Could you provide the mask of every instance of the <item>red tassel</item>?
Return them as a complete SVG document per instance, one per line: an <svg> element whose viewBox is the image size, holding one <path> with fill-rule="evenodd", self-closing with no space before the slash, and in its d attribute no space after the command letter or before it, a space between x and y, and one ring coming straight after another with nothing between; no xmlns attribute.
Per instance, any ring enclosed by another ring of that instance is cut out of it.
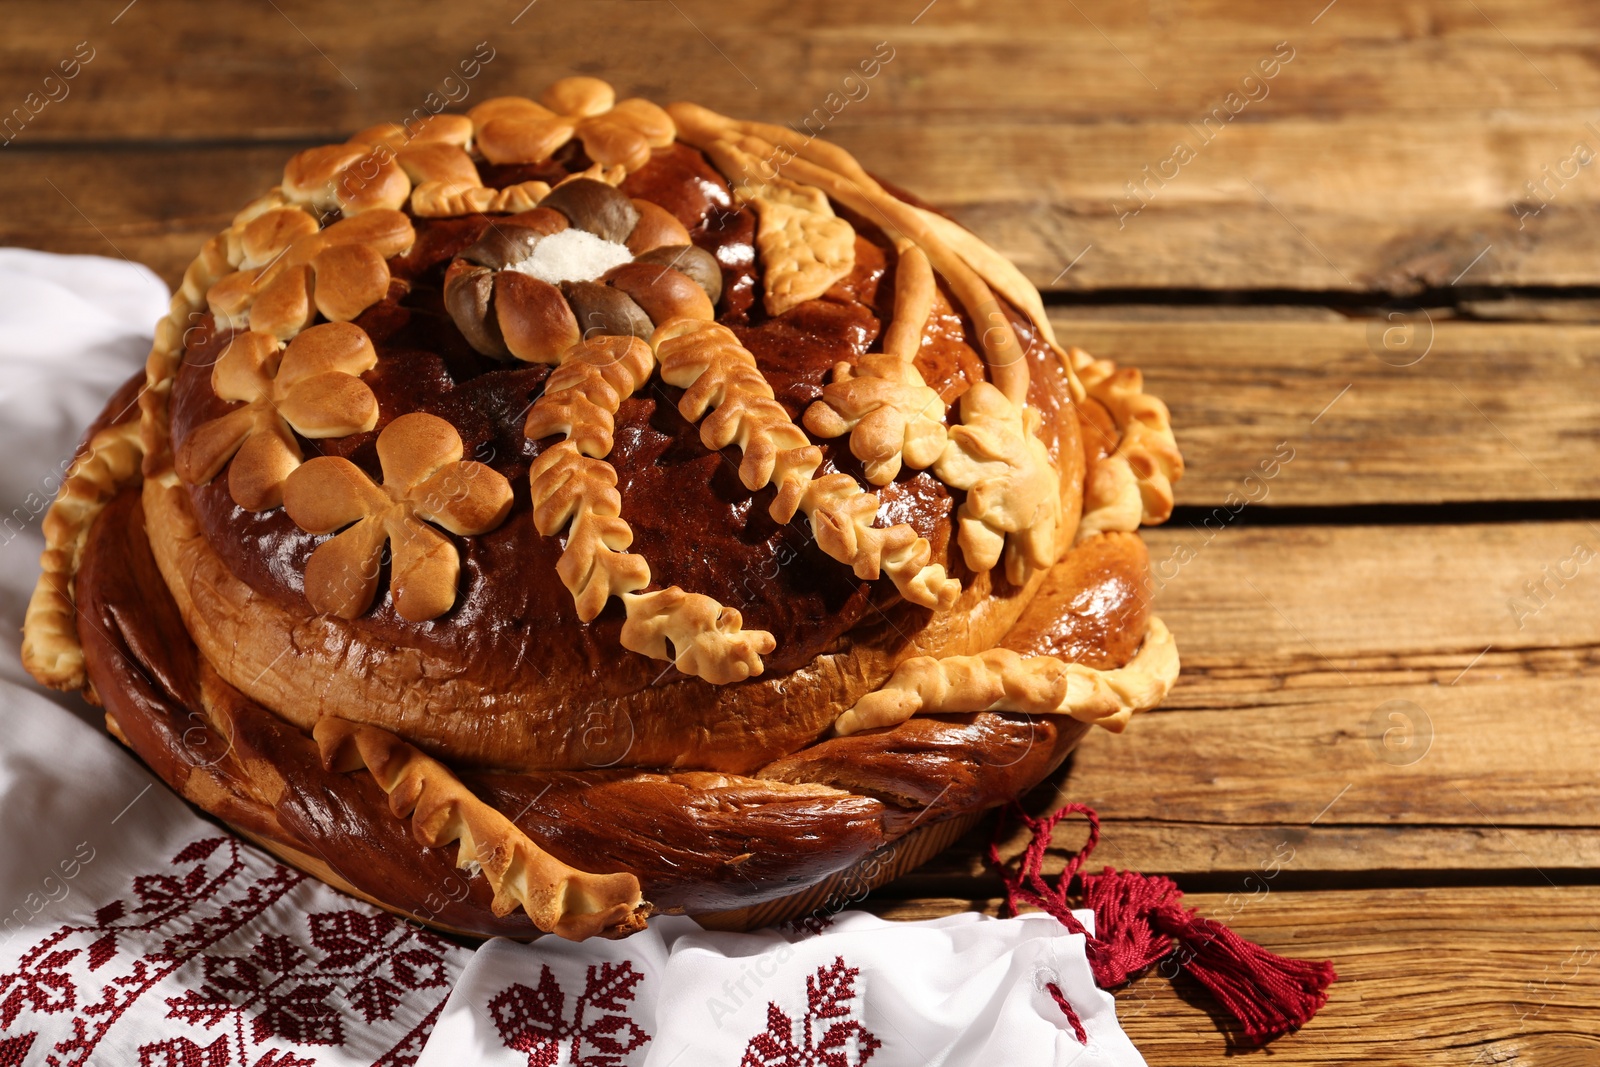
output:
<svg viewBox="0 0 1600 1067"><path fill-rule="evenodd" d="M1068 804L1045 818L1033 819L1014 803L1010 808L1032 835L1014 872L1000 858L998 845L1006 827L1003 813L987 853L1007 888L1007 910L1014 914L1020 904L1031 904L1054 916L1071 930L1086 935L1087 953L1097 984L1107 989L1121 985L1169 955L1212 993L1221 1007L1239 1021L1247 1040L1258 1045L1303 1025L1326 1003L1328 986L1337 978L1332 964L1285 958L1243 939L1219 922L1204 917L1182 904L1182 893L1171 879L1105 868L1101 875L1083 874L1080 870L1100 838L1096 812L1081 804ZM1071 858L1053 887L1041 874L1055 824L1071 814L1083 814L1089 823L1089 836L1082 850ZM1096 934L1091 936L1071 914L1069 896L1074 880L1079 881L1082 906L1095 913Z"/></svg>

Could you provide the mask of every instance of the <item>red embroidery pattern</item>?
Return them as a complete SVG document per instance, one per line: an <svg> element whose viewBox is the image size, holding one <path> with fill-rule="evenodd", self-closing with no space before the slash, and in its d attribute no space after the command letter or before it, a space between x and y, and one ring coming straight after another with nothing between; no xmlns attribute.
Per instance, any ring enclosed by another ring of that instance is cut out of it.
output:
<svg viewBox="0 0 1600 1067"><path fill-rule="evenodd" d="M566 1013L566 994L548 965L542 965L539 982L535 988L515 983L490 1000L488 1008L506 1048L527 1053L529 1067L553 1067L560 1062L577 1067L623 1067L625 1057L645 1045L652 1037L630 1017L636 986L643 977L629 961L589 965L583 993L577 998L570 1020ZM561 1058L562 1042L570 1041L565 1061Z"/></svg>
<svg viewBox="0 0 1600 1067"><path fill-rule="evenodd" d="M21 1067L38 1035L34 1032L0 1040L0 1067Z"/></svg>
<svg viewBox="0 0 1600 1067"><path fill-rule="evenodd" d="M830 965L819 966L806 980L807 1010L800 1023L797 1039L795 1022L772 1000L767 1008L767 1030L751 1038L738 1067L862 1067L882 1044L863 1024L852 1017L852 1003L856 996L855 981L860 969L846 966L841 955Z"/></svg>
<svg viewBox="0 0 1600 1067"><path fill-rule="evenodd" d="M113 1026L138 1004L147 1033L151 1014L186 1025L201 1033L178 1033L138 1047L139 1067L313 1067L305 1047L343 1046L347 1023L394 1023L403 1001L412 1001L407 1016L415 1017L417 993L433 989L431 1011L379 1062L389 1067L414 1064L449 989L448 945L385 914L346 909L296 916L309 938L302 940L272 931L251 935L251 927L306 877L246 849L232 838L215 837L194 841L172 858L171 870L134 877L131 896L101 905L90 921L63 925L24 953L11 973L0 974L0 1035L28 1014L36 1032L0 1039L0 1067L22 1061L48 1017L63 1016L50 1028L58 1039L44 1061L52 1067L76 1067L106 1056L132 1063L131 1050L102 1043ZM189 988L156 1000L149 995L160 987L169 993L186 978Z"/></svg>

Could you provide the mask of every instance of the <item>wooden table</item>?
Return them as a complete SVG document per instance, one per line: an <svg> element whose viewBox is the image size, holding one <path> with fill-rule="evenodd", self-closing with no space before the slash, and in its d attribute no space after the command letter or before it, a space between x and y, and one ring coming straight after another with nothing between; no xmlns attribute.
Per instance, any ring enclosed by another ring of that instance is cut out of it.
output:
<svg viewBox="0 0 1600 1067"><path fill-rule="evenodd" d="M1200 908L1283 954L1333 959L1342 977L1322 1015L1263 1054L1285 1063L1600 1064L1600 696L1600 325L1600 9L1579 0L1074 0L897 0L869 7L790 2L322 4L277 0L222 9L201 0L29 0L0 13L0 109L20 106L60 61L92 55L0 152L0 243L130 257L173 282L202 240L275 179L290 151L411 114L479 44L493 50L465 101L537 89L571 71L604 76L624 91L821 128L880 173L945 207L1016 260L1044 290L1063 338L1144 368L1149 388L1169 402L1189 465L1172 522L1147 534L1163 583L1157 606L1179 638L1185 674L1166 706L1119 737L1097 732L1082 745L1062 788L1105 816L1104 861L1176 878ZM1119 994L1127 1029L1153 1065L1221 1062L1229 1052L1196 989L1149 976ZM975 838L872 899L895 917L997 906L998 882L981 870ZM852 67L893 50L864 97L837 107ZM1266 460L1287 455L1272 478L1247 479Z"/></svg>

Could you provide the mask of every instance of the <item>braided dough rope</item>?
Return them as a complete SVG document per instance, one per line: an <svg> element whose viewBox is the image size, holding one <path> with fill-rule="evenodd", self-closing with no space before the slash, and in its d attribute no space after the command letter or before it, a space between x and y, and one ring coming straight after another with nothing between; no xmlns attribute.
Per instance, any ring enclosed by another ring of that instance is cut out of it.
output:
<svg viewBox="0 0 1600 1067"><path fill-rule="evenodd" d="M1142 373L1136 368L1118 369L1113 361L1096 359L1075 346L1062 359L1073 367L1089 396L1103 404L1122 435L1116 450L1091 469L1085 483L1083 515L1076 536L1077 541L1104 531L1134 532L1142 524L1158 524L1170 517L1174 501L1172 482L1183 476L1184 464L1173 435L1168 407L1158 398L1143 393Z"/></svg>
<svg viewBox="0 0 1600 1067"><path fill-rule="evenodd" d="M46 513L42 526L46 547L41 557L41 574L26 608L21 658L26 669L41 683L63 690L80 690L87 685L83 652L77 634L74 581L87 535L95 517L122 488L138 481L143 453L138 419L97 431L67 472L58 495Z"/></svg>
<svg viewBox="0 0 1600 1067"><path fill-rule="evenodd" d="M494 892L491 909L496 916L505 916L520 906L539 929L574 941L593 936L621 937L643 928L652 906L642 900L638 878L627 872L599 875L575 869L544 852L508 818L473 794L448 768L387 731L330 717L319 720L312 731L327 769L345 772L366 769L390 799L390 808L397 817L410 820L414 838L426 848L442 848L453 842L458 846L456 865L474 874L481 872Z"/></svg>
<svg viewBox="0 0 1600 1067"><path fill-rule="evenodd" d="M1030 373L1019 341L986 280L940 237L917 210L886 191L850 154L835 146L768 124L735 120L694 104L674 103L667 109L677 125L679 139L704 151L737 183L744 181L762 183L782 170L789 178L813 185L834 199L878 223L897 244L906 239L922 248L981 332L980 343L992 382L1017 404L1025 403Z"/></svg>
<svg viewBox="0 0 1600 1067"><path fill-rule="evenodd" d="M81 690L87 685L81 642L77 631L74 585L84 542L96 517L119 490L144 478L159 477L174 484L170 440L167 435L169 397L175 370L183 352L185 331L197 323L206 307L206 292L222 277L239 266L242 256L242 232L251 220L285 202L277 189L247 206L235 217L229 228L207 240L189 266L169 303L168 314L156 324L153 343L146 362L146 385L139 397L140 419L98 432L82 456L75 460L41 526L46 545L41 556L41 573L25 613L22 664L40 683L67 690Z"/></svg>
<svg viewBox="0 0 1600 1067"><path fill-rule="evenodd" d="M228 228L208 239L187 268L169 303L168 313L155 326L153 343L146 362L146 385L139 395L140 419L101 431L73 464L41 526L46 545L41 557L41 574L25 612L22 660L29 672L43 684L67 690L82 689L87 685L73 590L83 544L96 517L117 492L145 477L175 485L170 439L167 433L169 397L176 369L183 352L185 332L199 322L207 306L206 294L219 280L239 267L246 255L244 233L256 218L286 203L281 191L275 189L248 205L235 216Z"/></svg>
<svg viewBox="0 0 1600 1067"><path fill-rule="evenodd" d="M1165 624L1153 615L1139 652L1121 669L1101 670L1047 656L1025 657L1002 647L971 656L917 657L903 662L881 689L868 694L835 721L834 733L841 735L898 724L920 711L931 713L1010 711L1031 714L1062 714L1121 733L1134 713L1151 709L1163 700L1178 677L1180 664L1175 642Z"/></svg>
<svg viewBox="0 0 1600 1067"><path fill-rule="evenodd" d="M612 449L615 411L654 373L655 352L635 336L600 335L570 347L548 379L525 424L525 435L534 440L561 433L566 439L542 451L529 469L535 526L544 537L566 530L567 540L557 564L558 575L574 597L579 618L586 623L598 616L611 596L621 597L627 614L620 637L623 648L673 663L680 671L715 684L729 684L763 673L761 657L776 648L775 638L767 631L742 629L742 614L704 595L688 593L676 586L648 593L651 571L643 556L626 552L634 535L621 513L616 471L603 459Z"/></svg>
<svg viewBox="0 0 1600 1067"><path fill-rule="evenodd" d="M906 600L931 609L949 607L960 593L960 581L946 576L943 566L930 563L932 546L905 523L881 529L873 525L879 505L878 495L864 491L848 474L839 473L813 478L822 461L821 451L789 417L758 370L755 359L728 328L714 322L678 318L660 326L651 337L664 381L685 391L679 403L679 413L692 422L701 421L702 444L715 451L737 443L743 454L739 475L744 486L753 491L773 484L778 491L768 512L775 521L786 524L799 511L808 516L818 547L834 559L851 565L856 576L871 581L886 573Z"/></svg>

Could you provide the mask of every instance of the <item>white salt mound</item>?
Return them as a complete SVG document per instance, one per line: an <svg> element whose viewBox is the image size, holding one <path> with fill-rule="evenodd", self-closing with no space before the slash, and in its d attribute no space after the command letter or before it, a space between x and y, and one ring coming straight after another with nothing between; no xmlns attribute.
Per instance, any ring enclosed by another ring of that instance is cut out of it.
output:
<svg viewBox="0 0 1600 1067"><path fill-rule="evenodd" d="M592 281L612 268L631 261L634 257L624 245L601 238L587 231L573 227L541 239L529 258L509 265L508 269L529 275L552 284L568 281Z"/></svg>

